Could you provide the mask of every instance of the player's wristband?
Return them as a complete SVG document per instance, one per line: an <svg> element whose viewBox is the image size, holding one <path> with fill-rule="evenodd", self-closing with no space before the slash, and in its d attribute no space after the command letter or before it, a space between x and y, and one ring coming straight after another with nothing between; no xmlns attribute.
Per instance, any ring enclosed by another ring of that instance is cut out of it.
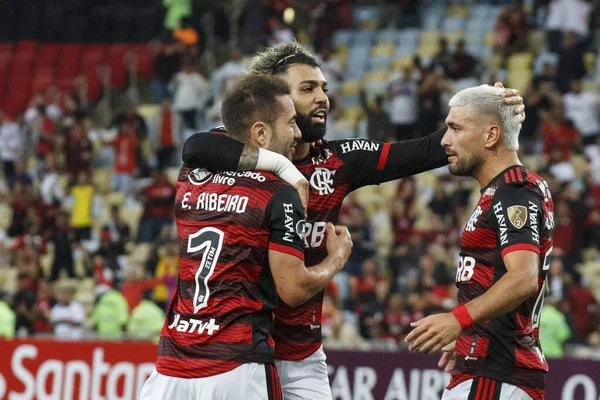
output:
<svg viewBox="0 0 600 400"><path fill-rule="evenodd" d="M457 308L450 313L455 316L455 317L458 321L460 325L463 330L471 326L474 322L465 305L462 305Z"/></svg>
<svg viewBox="0 0 600 400"><path fill-rule="evenodd" d="M275 174L285 181L293 186L301 180L306 179L297 169L292 162L282 155L265 149L260 148L256 168L258 170L268 171Z"/></svg>

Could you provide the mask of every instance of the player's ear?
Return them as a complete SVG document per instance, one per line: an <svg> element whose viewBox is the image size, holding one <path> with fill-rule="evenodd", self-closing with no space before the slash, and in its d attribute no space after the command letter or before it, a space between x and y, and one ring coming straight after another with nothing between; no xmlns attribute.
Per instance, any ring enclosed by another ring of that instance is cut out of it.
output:
<svg viewBox="0 0 600 400"><path fill-rule="evenodd" d="M266 148L270 142L271 134L271 129L270 125L265 123L261 121L257 121L252 125L251 130L251 144L257 147L262 148Z"/></svg>
<svg viewBox="0 0 600 400"><path fill-rule="evenodd" d="M501 128L497 125L489 125L485 132L485 145L486 149L490 150L497 147L498 145L502 143L501 132Z"/></svg>

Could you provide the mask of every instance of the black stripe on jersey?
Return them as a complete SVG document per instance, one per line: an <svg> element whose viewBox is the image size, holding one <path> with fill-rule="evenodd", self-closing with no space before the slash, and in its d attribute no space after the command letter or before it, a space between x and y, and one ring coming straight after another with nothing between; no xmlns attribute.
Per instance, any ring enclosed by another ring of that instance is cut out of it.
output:
<svg viewBox="0 0 600 400"><path fill-rule="evenodd" d="M265 339L269 337L273 322L271 313L255 313L252 317L252 335L253 351L268 354L274 359L274 349ZM263 310L273 310L277 308L278 302L277 293L271 272L269 267L263 267L260 274L258 288L259 288L258 299L263 302Z"/></svg>
<svg viewBox="0 0 600 400"><path fill-rule="evenodd" d="M475 377L472 382L471 388L468 395L467 400L478 400L477 393L481 393L482 387L481 389L483 379L485 379L481 377Z"/></svg>
<svg viewBox="0 0 600 400"><path fill-rule="evenodd" d="M495 265L494 262L496 259L496 251L493 249L482 247L474 247L470 246L470 247L465 246L461 248L461 252L469 255L470 256L475 258L480 265L484 265L488 266Z"/></svg>
<svg viewBox="0 0 600 400"><path fill-rule="evenodd" d="M181 206L181 202L177 201L175 207L174 212L175 218L187 221L206 221L210 219L210 223L231 223L239 226L256 229L258 226L259 228L264 221L264 213L266 206L262 208L258 207L253 207L249 204L242 214L230 211L209 211L202 209L196 209L196 203L192 202L188 202L188 206L192 209L183 209Z"/></svg>
<svg viewBox="0 0 600 400"><path fill-rule="evenodd" d="M225 245L221 252L218 263L221 264L226 264L235 260L236 265L259 265L259 263L264 261L264 257L268 254L267 242L264 246L257 246L256 244L240 243L225 243ZM179 239L179 258L182 260L202 261L204 254L203 252L199 252L189 253L187 249L188 244L187 239ZM257 260L261 260L257 264Z"/></svg>
<svg viewBox="0 0 600 400"><path fill-rule="evenodd" d="M512 372L514 368L516 358L515 354L514 339L516 324L516 318L515 311L489 321L489 332L496 332L496 334L490 336L489 341L483 375L492 376L503 382L512 382L513 376ZM498 259L494 264L493 285L507 272L505 268L500 256L496 251Z"/></svg>
<svg viewBox="0 0 600 400"><path fill-rule="evenodd" d="M276 328L278 332L281 332L284 328L286 333L285 338L286 342L307 343L321 343L321 325L316 326L295 324L293 325L288 324L278 319L276 323Z"/></svg>
<svg viewBox="0 0 600 400"><path fill-rule="evenodd" d="M489 290L489 287L487 287L475 282L470 283L461 283L460 289L458 295L458 302L462 304L462 303L466 303L472 300L473 298L481 296Z"/></svg>
<svg viewBox="0 0 600 400"><path fill-rule="evenodd" d="M248 344L220 342L214 343L197 343L190 346L184 346L175 342L172 338L165 336L161 336L159 341L158 352L158 356L171 357L179 359L204 359L230 361L245 363L255 362L258 363L273 363L274 358L273 351L268 354L259 352L254 349L254 345Z"/></svg>
<svg viewBox="0 0 600 400"><path fill-rule="evenodd" d="M513 367L513 371L512 384L516 386L537 389L545 389L546 385L546 374L544 371L537 369L532 369L521 367Z"/></svg>
<svg viewBox="0 0 600 400"><path fill-rule="evenodd" d="M245 280L221 280L210 283L210 298L241 297L247 298L252 300L261 301L260 290L255 283ZM180 298L186 300L190 300L194 298L196 287L196 280L179 280Z"/></svg>

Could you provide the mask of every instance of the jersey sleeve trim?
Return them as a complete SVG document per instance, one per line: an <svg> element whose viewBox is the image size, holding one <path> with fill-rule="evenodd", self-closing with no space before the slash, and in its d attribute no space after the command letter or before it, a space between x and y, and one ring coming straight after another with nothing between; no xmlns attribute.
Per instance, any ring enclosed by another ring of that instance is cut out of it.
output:
<svg viewBox="0 0 600 400"><path fill-rule="evenodd" d="M522 243L518 243L520 244L515 244L507 247L501 251L502 258L503 257L507 254L513 252L513 251L524 250L532 251L539 255L540 254L540 250L539 246L532 244Z"/></svg>
<svg viewBox="0 0 600 400"><path fill-rule="evenodd" d="M304 252L290 246L288 246L272 242L270 242L268 247L271 250L277 251L292 255L297 257L304 261Z"/></svg>
<svg viewBox="0 0 600 400"><path fill-rule="evenodd" d="M385 143L382 148L382 151L377 166L377 170L383 170L385 167L389 153L391 144L389 143Z"/></svg>

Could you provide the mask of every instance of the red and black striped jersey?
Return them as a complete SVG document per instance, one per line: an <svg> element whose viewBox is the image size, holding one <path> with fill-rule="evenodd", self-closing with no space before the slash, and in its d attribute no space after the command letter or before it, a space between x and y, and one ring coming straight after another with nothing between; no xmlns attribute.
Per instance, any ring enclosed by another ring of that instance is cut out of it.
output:
<svg viewBox="0 0 600 400"><path fill-rule="evenodd" d="M193 378L217 375L249 362L274 363L274 342L271 335L273 311L278 305L277 293L268 262L268 249L289 253L303 259L305 246L303 210L296 191L289 185L270 173L258 172L230 172L212 173L203 169L193 169L183 166L178 177L175 212L179 241L179 261L178 284L170 305L160 338L156 368L159 373L173 377Z"/></svg>
<svg viewBox="0 0 600 400"><path fill-rule="evenodd" d="M457 362L449 388L474 377L484 377L518 386L536 400L544 398L545 376L548 367L539 342L539 320L544 298L543 284L549 268L552 249L552 235L554 223L552 198L546 182L539 176L521 166L512 166L501 173L482 189L480 200L465 226L460 242L460 259L456 277L459 304L464 304L482 295L507 272L503 257L510 252L518 250L529 250L539 254L538 292L521 304L512 312L483 323L477 323L464 330L456 341Z"/></svg>
<svg viewBox="0 0 600 400"><path fill-rule="evenodd" d="M296 167L308 179L310 186L307 223L305 232L308 246L305 252L305 263L308 267L318 264L326 258L327 254L325 232L327 222L337 222L341 206L346 195L350 192L365 185L378 184L382 181L382 172L386 162L390 144L366 140L355 139L351 140L328 141L324 140L322 146L312 147L308 158L302 162L295 162ZM303 360L318 350L322 342L321 329L323 290L306 303L294 309L282 303L275 313L273 336L276 344L276 360Z"/></svg>
<svg viewBox="0 0 600 400"><path fill-rule="evenodd" d="M395 143L385 143L361 139L352 139L332 141L323 140L322 146L312 147L307 159L293 162L310 183L308 211L305 233L306 238L305 263L308 267L318 264L326 257L325 230L327 222L337 223L342 202L347 194L363 186L378 184L412 175L447 164L447 155L440 143L446 128L420 139ZM321 324L323 291L300 307L293 308L283 305L275 311L275 318L273 336L275 340L275 358L282 360L303 360L321 347ZM224 134L224 130L216 129L210 132L192 135L184 145L182 158L189 165L217 170L237 167L244 145Z"/></svg>

